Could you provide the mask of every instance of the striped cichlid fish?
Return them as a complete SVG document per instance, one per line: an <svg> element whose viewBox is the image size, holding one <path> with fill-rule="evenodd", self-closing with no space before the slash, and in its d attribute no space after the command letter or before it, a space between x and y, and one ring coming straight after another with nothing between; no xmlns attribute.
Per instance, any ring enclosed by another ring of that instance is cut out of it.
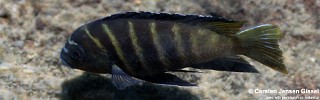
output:
<svg viewBox="0 0 320 100"><path fill-rule="evenodd" d="M61 51L60 57L63 64L69 67L96 73L108 73L112 74L112 83L119 89L123 89L131 85L141 82L149 82L158 84L162 84L184 86L195 86L196 84L186 81L168 72L194 72L182 69L188 67L198 69L206 69L222 71L259 73L256 69L245 60L238 55L243 55L255 60L277 71L287 74L288 72L283 62L282 52L277 42L283 35L276 25L266 24L257 26L243 30L239 30L245 22L241 21L234 21L218 16L185 15L177 14L142 12L128 12L124 13L116 14L82 25L79 29L75 30Z"/></svg>

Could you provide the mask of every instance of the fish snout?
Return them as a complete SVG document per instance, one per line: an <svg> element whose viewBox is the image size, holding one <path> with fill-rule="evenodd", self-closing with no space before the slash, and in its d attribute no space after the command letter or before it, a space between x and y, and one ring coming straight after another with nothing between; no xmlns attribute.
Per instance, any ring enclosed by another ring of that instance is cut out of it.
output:
<svg viewBox="0 0 320 100"><path fill-rule="evenodd" d="M72 67L67 61L65 56L66 56L65 52L64 51L63 49L60 54L60 62L63 63L61 64L70 68L72 68Z"/></svg>

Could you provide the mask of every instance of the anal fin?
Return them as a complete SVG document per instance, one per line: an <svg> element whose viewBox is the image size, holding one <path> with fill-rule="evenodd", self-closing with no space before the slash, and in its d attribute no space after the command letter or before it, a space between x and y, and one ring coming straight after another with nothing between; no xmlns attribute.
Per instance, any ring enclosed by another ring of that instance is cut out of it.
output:
<svg viewBox="0 0 320 100"><path fill-rule="evenodd" d="M193 70L186 70L182 69L178 69L176 70L172 70L168 72L178 72L191 73L202 73L204 72Z"/></svg>
<svg viewBox="0 0 320 100"><path fill-rule="evenodd" d="M197 86L197 84L193 83L191 83L182 79L175 75L168 73L163 73L154 75L150 76L146 76L138 78L141 79L145 81L157 84L173 85L182 86Z"/></svg>
<svg viewBox="0 0 320 100"><path fill-rule="evenodd" d="M193 65L191 65L191 67L199 69L208 69L222 71L239 72L260 73L259 72L255 67L251 65L246 61L242 58L237 56L230 56L232 57L228 57L216 59L212 61L202 63Z"/></svg>
<svg viewBox="0 0 320 100"><path fill-rule="evenodd" d="M124 89L129 86L137 84L140 82L143 82L140 80L135 78L128 75L121 69L116 65L112 65L112 82L116 88L120 90Z"/></svg>

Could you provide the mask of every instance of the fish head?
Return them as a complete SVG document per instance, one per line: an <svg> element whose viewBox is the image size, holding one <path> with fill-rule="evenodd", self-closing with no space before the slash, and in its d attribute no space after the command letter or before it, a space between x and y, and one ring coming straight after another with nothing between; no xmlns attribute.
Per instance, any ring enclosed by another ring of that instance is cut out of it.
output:
<svg viewBox="0 0 320 100"><path fill-rule="evenodd" d="M81 31L75 31L72 35L67 41L61 51L60 55L61 63L66 66L70 68L83 70L84 71L96 73L110 73L111 66L111 62L109 58L108 54L102 51L92 47L92 44L89 44L91 43L85 40L89 40L88 39L86 35L81 34Z"/></svg>

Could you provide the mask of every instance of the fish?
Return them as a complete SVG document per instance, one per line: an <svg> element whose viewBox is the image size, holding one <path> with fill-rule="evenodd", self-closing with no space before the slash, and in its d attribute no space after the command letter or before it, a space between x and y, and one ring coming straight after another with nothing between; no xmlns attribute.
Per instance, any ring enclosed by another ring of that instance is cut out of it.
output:
<svg viewBox="0 0 320 100"><path fill-rule="evenodd" d="M272 69L285 74L289 73L283 62L282 52L279 47L278 41L283 37L283 34L277 25L269 24L265 24L254 26L250 28L242 29L246 21L237 21L228 19L218 15L207 16L201 15L188 15L168 13L141 12L127 12L114 14L85 24L81 26L72 33L61 50L60 58L63 65L72 68L94 73L105 74L112 74L111 81L117 89L121 90L133 85L144 82L166 85L183 86L197 86L197 84L189 82L173 74L175 72L194 73L199 71L186 70L186 68L192 68L202 70L212 70L232 72L259 73L256 68L242 57L245 56L254 60Z"/></svg>

